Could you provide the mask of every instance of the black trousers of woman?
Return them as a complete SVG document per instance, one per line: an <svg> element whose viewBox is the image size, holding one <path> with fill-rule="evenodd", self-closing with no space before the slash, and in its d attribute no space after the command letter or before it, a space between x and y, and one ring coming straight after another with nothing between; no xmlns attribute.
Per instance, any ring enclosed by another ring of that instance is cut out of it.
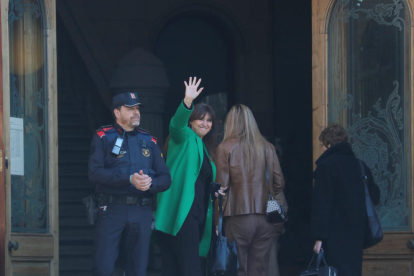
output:
<svg viewBox="0 0 414 276"><path fill-rule="evenodd" d="M190 212L176 236L174 236L158 231L158 238L160 245L162 260L162 276L202 276L200 265L199 253L200 233L200 225L198 220Z"/></svg>

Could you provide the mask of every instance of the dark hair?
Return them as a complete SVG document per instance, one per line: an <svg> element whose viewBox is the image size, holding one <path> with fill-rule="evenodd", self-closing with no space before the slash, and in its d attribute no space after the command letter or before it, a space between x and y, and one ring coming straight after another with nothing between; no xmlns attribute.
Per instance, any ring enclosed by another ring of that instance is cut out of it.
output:
<svg viewBox="0 0 414 276"><path fill-rule="evenodd" d="M319 141L326 147L335 145L335 144L348 141L348 136L346 132L345 128L338 124L330 124L322 131L319 137Z"/></svg>
<svg viewBox="0 0 414 276"><path fill-rule="evenodd" d="M212 128L202 139L206 147L208 153L211 159L215 160L216 134L216 128L217 130L216 122L216 118L215 113L212 107L203 103L199 103L194 106L194 109L191 114L188 123L189 128L190 124L193 120L203 119L208 113L212 122ZM165 160L167 157L168 145L170 138L170 134L167 138L162 150Z"/></svg>
<svg viewBox="0 0 414 276"><path fill-rule="evenodd" d="M114 110L116 109L120 111L122 106L116 106L118 107L114 107L112 110L112 116L115 122L116 122L116 118L117 119L115 115Z"/></svg>

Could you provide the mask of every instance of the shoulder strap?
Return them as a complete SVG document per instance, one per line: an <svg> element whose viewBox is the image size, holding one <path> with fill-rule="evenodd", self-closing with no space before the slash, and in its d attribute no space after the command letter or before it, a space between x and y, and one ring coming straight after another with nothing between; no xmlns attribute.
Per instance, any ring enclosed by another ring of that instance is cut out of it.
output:
<svg viewBox="0 0 414 276"><path fill-rule="evenodd" d="M107 138L109 142L111 142L115 141L118 136L119 136L117 132L108 132L110 133L106 133Z"/></svg>
<svg viewBox="0 0 414 276"><path fill-rule="evenodd" d="M141 128L137 128L138 131L142 133L150 134L151 133L147 130Z"/></svg>
<svg viewBox="0 0 414 276"><path fill-rule="evenodd" d="M374 215L373 213L375 212L374 207L369 191L367 181L367 175L366 175L363 163L360 159L358 159L360 166L362 174L362 178L363 178L365 192L366 206L367 213L369 217Z"/></svg>
<svg viewBox="0 0 414 276"><path fill-rule="evenodd" d="M224 214L224 210L226 210L227 204L228 203L229 191L230 185L228 185L226 194L227 198L226 203L223 210L223 214ZM221 197L223 196L219 194L219 197ZM220 206L220 200L219 202L219 208ZM222 198L221 200L223 200Z"/></svg>
<svg viewBox="0 0 414 276"><path fill-rule="evenodd" d="M273 198L272 194L270 190L269 177L267 162L266 153L266 145L264 145L264 155L265 163L266 177L269 193L269 199L272 200Z"/></svg>
<svg viewBox="0 0 414 276"><path fill-rule="evenodd" d="M365 172L364 166L362 160L358 159L358 160L360 167L363 180L366 185L367 182L367 176Z"/></svg>
<svg viewBox="0 0 414 276"><path fill-rule="evenodd" d="M147 132L145 132L139 131L138 134L139 139L142 139L141 145L143 148L152 147L152 139L151 135Z"/></svg>
<svg viewBox="0 0 414 276"><path fill-rule="evenodd" d="M220 239L222 236L223 218L224 214L223 207L223 196L219 194L218 200L219 202L219 214L218 231L218 238ZM227 206L227 201L226 204Z"/></svg>

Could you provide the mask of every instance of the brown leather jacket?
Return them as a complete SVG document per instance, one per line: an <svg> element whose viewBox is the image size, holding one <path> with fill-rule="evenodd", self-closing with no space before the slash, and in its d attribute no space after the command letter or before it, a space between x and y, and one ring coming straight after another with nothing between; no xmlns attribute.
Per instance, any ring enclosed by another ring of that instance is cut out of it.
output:
<svg viewBox="0 0 414 276"><path fill-rule="evenodd" d="M268 199L268 187L266 179L265 166L264 159L256 163L253 170L250 172L243 168L243 156L239 149L238 139L234 138L226 141L218 146L216 153L216 163L217 169L216 182L221 183L223 187L227 186L229 191L224 198L223 207L225 209L224 216L231 216L258 213L265 213L266 204ZM276 153L274 146L266 141L266 155L269 177L270 190L277 200L282 200L281 204L287 207L283 192L285 184L284 179Z"/></svg>

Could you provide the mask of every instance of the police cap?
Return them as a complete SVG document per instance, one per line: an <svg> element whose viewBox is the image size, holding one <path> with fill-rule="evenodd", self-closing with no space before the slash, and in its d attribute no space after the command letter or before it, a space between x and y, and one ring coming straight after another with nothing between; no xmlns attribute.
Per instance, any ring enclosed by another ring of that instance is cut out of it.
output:
<svg viewBox="0 0 414 276"><path fill-rule="evenodd" d="M116 94L113 98L112 105L112 109L114 109L120 106L131 107L139 105L141 105L142 104L138 101L138 97L136 92L121 92L123 93Z"/></svg>

